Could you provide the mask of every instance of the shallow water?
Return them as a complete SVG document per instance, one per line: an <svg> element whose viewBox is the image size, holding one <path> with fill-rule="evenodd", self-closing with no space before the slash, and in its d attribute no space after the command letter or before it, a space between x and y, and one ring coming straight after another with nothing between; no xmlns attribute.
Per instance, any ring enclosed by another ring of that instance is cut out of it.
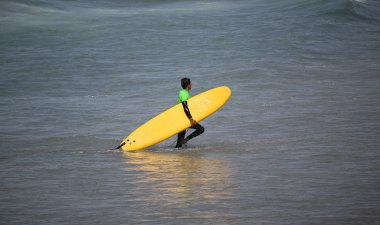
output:
<svg viewBox="0 0 380 225"><path fill-rule="evenodd" d="M376 224L380 223L379 168L380 92L379 63L380 5L375 1L320 0L252 1L71 1L0 1L0 171L0 224ZM233 93L229 102L219 111L202 122L206 132L179 151L172 148L175 137L140 152L111 151L132 131L147 120L176 103L182 76L191 77L193 84L192 95L220 85L228 85Z"/></svg>

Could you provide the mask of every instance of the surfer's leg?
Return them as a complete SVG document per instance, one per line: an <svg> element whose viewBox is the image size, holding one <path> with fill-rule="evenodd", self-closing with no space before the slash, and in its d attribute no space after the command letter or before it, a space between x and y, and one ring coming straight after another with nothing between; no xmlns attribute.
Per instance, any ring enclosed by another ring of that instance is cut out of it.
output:
<svg viewBox="0 0 380 225"><path fill-rule="evenodd" d="M186 135L186 130L183 131L179 133L178 132L177 139L177 143L175 147L176 148L180 148L182 145L184 141L185 133Z"/></svg>
<svg viewBox="0 0 380 225"><path fill-rule="evenodd" d="M190 140L199 135L203 133L205 129L204 128L203 126L198 123L197 124L191 127L192 128L196 130L188 136L185 140L185 143Z"/></svg>

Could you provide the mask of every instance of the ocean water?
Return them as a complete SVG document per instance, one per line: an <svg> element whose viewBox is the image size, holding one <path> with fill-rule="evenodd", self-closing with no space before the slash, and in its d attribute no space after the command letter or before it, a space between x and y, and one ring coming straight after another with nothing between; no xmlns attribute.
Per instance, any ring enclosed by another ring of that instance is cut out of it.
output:
<svg viewBox="0 0 380 225"><path fill-rule="evenodd" d="M0 224L380 224L380 3L375 0L262 0L212 1L159 0L123 1L3 0L0 6ZM182 77L191 77L193 84L192 95L217 86L228 85L233 93L231 99L222 109L202 122L207 131L179 150L172 148L175 137L142 151L128 152L113 150L128 134L147 120L175 104Z"/></svg>

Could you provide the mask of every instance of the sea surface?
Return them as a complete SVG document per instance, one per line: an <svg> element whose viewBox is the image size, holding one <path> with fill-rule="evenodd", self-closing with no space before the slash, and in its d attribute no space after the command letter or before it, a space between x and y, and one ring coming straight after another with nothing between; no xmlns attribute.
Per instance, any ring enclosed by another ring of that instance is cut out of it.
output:
<svg viewBox="0 0 380 225"><path fill-rule="evenodd" d="M98 0L1 0L0 5L0 224L116 224L214 224L218 225L253 224L380 224L380 2L376 0L116 0L103 1ZM232 97L224 107L201 123L207 131L180 149L174 149L175 136L143 151L131 152L113 150L126 136L143 123L176 103L182 76L191 78L193 85L191 96L217 86L228 85L232 91Z"/></svg>

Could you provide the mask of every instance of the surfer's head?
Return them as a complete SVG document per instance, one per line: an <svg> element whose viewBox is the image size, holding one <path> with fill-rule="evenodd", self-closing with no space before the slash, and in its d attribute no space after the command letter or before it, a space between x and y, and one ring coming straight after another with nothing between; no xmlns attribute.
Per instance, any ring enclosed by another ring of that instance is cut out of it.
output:
<svg viewBox="0 0 380 225"><path fill-rule="evenodd" d="M190 91L191 87L191 82L189 78L182 78L181 81L181 85L183 89L187 89L187 87Z"/></svg>

